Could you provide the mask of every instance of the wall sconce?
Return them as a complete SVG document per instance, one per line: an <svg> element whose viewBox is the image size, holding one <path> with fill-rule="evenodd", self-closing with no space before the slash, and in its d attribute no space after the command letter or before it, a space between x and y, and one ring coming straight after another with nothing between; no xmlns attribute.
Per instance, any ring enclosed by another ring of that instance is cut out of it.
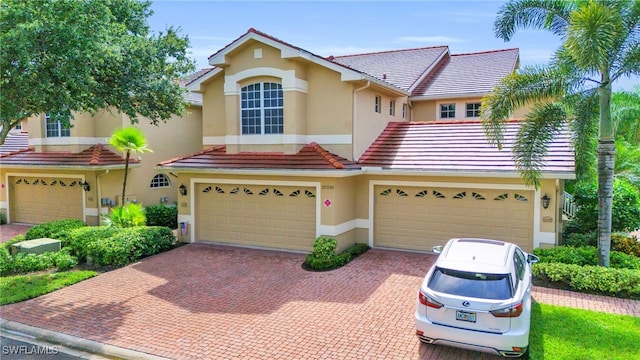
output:
<svg viewBox="0 0 640 360"><path fill-rule="evenodd" d="M181 184L179 188L179 191L182 196L186 196L187 194L187 189L185 185L183 184Z"/></svg>
<svg viewBox="0 0 640 360"><path fill-rule="evenodd" d="M81 182L80 184L82 187L84 191L90 191L90 186L88 182L84 181L85 182Z"/></svg>
<svg viewBox="0 0 640 360"><path fill-rule="evenodd" d="M543 197L541 198L542 202L542 205L544 209L547 209L550 203L551 198L545 193Z"/></svg>

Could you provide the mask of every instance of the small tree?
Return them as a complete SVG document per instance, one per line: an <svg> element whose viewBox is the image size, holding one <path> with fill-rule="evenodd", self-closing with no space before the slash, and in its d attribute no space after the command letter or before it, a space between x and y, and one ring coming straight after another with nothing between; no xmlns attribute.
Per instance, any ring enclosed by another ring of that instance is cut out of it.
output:
<svg viewBox="0 0 640 360"><path fill-rule="evenodd" d="M124 205L127 181L128 170L131 153L137 153L152 152L152 150L147 147L145 135L142 131L134 127L123 127L125 128L120 128L113 133L112 137L108 139L109 144L115 147L118 151L125 152L125 164L124 177L122 191L122 205Z"/></svg>

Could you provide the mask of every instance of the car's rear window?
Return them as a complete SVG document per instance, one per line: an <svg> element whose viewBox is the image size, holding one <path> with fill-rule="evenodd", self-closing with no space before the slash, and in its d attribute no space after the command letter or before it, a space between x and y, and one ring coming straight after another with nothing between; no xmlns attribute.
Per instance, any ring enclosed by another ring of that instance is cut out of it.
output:
<svg viewBox="0 0 640 360"><path fill-rule="evenodd" d="M429 288L435 291L459 296L500 300L508 299L512 297L512 290L510 278L508 274L489 274L460 271L442 268L436 268L428 284Z"/></svg>

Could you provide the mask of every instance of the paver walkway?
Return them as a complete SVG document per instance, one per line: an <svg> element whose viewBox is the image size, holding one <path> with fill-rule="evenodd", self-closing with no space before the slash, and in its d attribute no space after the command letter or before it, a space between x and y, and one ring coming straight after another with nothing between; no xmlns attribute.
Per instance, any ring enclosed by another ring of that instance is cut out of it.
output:
<svg viewBox="0 0 640 360"><path fill-rule="evenodd" d="M300 267L305 255L198 244L191 244L102 275L35 299L1 307L2 318L117 346L175 359L255 359L278 358L317 359L499 359L495 356L441 346L421 345L415 335L413 316L416 292L424 275L434 260L434 255L374 249L339 270L318 273L308 272ZM640 301L622 301L613 298L588 296L579 304L595 310L618 312L620 307L629 314L640 316ZM535 288L532 294L537 301L562 304L568 295L581 298L581 294Z"/></svg>
<svg viewBox="0 0 640 360"><path fill-rule="evenodd" d="M8 224L0 225L0 243L3 243L11 239L17 235L21 234L25 234L33 225L23 224L17 224L11 223L13 224Z"/></svg>

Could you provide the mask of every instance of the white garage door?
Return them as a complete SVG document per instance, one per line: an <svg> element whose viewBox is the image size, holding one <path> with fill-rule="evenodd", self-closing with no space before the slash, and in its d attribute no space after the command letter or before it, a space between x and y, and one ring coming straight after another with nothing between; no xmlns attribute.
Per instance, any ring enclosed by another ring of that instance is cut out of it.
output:
<svg viewBox="0 0 640 360"><path fill-rule="evenodd" d="M533 246L533 191L468 189L460 188L438 188L375 186L375 197L374 242L376 246L429 251L436 245L443 245L449 239L455 237L477 237L503 240L515 243L530 251Z"/></svg>
<svg viewBox="0 0 640 360"><path fill-rule="evenodd" d="M196 240L210 241L251 246L311 251L316 232L316 196L314 188L285 186L269 186L233 184L195 184L196 196Z"/></svg>
<svg viewBox="0 0 640 360"><path fill-rule="evenodd" d="M83 205L82 201L83 191L79 179L67 178L27 177L11 177L9 181L10 205L11 222L38 224L50 221L71 218L83 220Z"/></svg>

